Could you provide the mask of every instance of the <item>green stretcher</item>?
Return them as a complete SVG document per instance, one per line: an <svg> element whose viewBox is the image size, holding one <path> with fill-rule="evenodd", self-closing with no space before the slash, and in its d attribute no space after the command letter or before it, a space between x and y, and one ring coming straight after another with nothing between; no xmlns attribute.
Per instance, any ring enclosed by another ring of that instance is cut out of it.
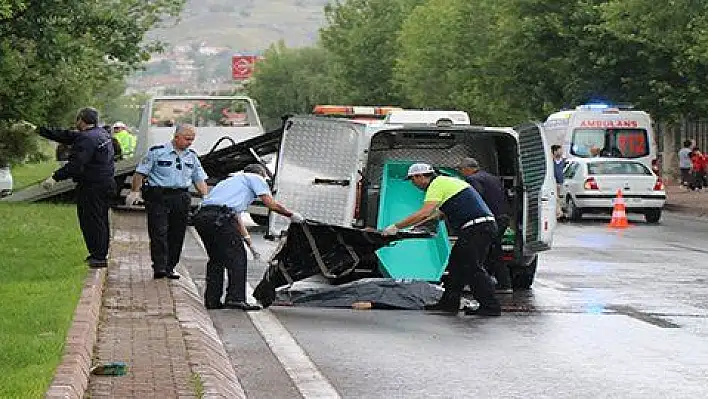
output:
<svg viewBox="0 0 708 399"><path fill-rule="evenodd" d="M450 251L450 245L445 223L440 220L436 236L431 238L404 240L380 249L376 252L379 259L381 271L385 276L396 279L420 280L434 282L439 281L446 267ZM397 222L419 209L423 205L424 192L405 179L408 169L412 162L389 162L384 165L381 185L377 228L382 229L393 223Z"/></svg>

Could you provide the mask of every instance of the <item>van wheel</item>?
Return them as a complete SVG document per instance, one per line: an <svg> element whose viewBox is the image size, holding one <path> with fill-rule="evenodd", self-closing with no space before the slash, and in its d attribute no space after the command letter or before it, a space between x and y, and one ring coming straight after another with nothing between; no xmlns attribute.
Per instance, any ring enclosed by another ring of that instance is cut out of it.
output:
<svg viewBox="0 0 708 399"><path fill-rule="evenodd" d="M515 290L529 290L532 286L537 269L538 258L537 254L532 261L527 266L521 265L516 265L511 269L512 287Z"/></svg>
<svg viewBox="0 0 708 399"><path fill-rule="evenodd" d="M645 212L645 219L647 223L654 224L658 223L661 217L662 210L660 209L650 209Z"/></svg>
<svg viewBox="0 0 708 399"><path fill-rule="evenodd" d="M571 196L567 196L566 199L566 209L568 217L571 221L577 221L581 220L582 216L582 209L577 207Z"/></svg>

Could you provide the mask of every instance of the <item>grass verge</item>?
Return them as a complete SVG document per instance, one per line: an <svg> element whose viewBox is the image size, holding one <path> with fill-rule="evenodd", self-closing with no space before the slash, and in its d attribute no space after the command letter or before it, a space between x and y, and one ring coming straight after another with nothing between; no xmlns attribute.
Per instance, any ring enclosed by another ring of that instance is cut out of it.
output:
<svg viewBox="0 0 708 399"><path fill-rule="evenodd" d="M13 176L13 191L18 191L41 181L52 175L52 173L59 167L58 162L52 160L33 164L28 163L12 167L11 172Z"/></svg>
<svg viewBox="0 0 708 399"><path fill-rule="evenodd" d="M31 204L0 204L0 390L0 397L43 397L63 353L65 340L86 274L86 267L83 263L85 249L76 220L75 207L68 205Z"/></svg>

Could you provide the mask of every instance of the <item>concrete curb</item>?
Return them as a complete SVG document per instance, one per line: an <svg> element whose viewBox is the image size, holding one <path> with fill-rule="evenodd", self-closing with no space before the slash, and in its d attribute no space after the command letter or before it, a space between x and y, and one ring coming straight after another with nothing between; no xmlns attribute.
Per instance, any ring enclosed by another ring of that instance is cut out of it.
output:
<svg viewBox="0 0 708 399"><path fill-rule="evenodd" d="M186 267L179 265L178 270L183 277L171 284L171 288L175 304L175 313L180 324L185 342L191 370L200 376L203 389L203 398L246 398L246 395L238 379L222 342L204 306L200 295Z"/></svg>
<svg viewBox="0 0 708 399"><path fill-rule="evenodd" d="M55 372L54 377L45 395L46 398L83 398L88 386L89 376L94 349L96 344L101 305L107 272L106 268L100 269L89 269L87 274L79 301L75 310L71 326L67 334L63 357Z"/></svg>

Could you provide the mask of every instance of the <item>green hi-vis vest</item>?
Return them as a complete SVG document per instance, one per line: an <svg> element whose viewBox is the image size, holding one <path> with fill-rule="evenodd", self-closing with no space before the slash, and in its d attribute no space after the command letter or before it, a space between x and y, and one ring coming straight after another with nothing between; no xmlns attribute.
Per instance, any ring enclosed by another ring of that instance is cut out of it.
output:
<svg viewBox="0 0 708 399"><path fill-rule="evenodd" d="M137 141L136 137L127 131L123 130L115 134L114 136L121 146L122 154L124 158L128 158L133 157L136 146Z"/></svg>

